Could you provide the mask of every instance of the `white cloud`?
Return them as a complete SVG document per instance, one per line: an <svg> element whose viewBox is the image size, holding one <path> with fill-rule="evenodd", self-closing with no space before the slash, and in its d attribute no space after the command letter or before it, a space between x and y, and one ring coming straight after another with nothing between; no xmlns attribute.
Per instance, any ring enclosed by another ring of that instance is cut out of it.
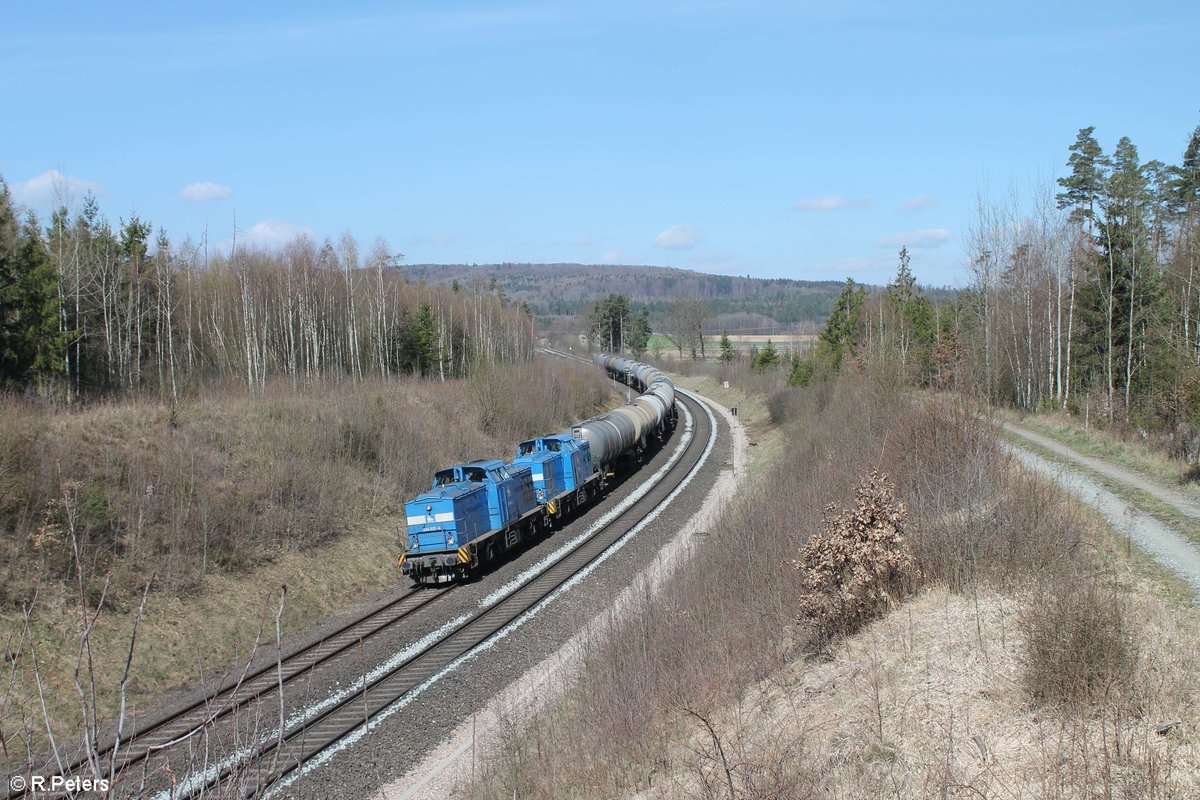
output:
<svg viewBox="0 0 1200 800"><path fill-rule="evenodd" d="M916 211L935 207L937 204L937 199L929 195L921 194L913 197L906 201L901 205L901 209L907 211Z"/></svg>
<svg viewBox="0 0 1200 800"><path fill-rule="evenodd" d="M102 190L100 186L94 182L78 179L63 173L56 169L51 169L25 182L12 187L12 194L16 202L34 209L43 209L61 205L71 205L74 200L87 193L99 194Z"/></svg>
<svg viewBox="0 0 1200 800"><path fill-rule="evenodd" d="M203 202L227 198L234 192L230 187L211 182L199 182L190 184L180 191L180 197L185 200L193 202Z"/></svg>
<svg viewBox="0 0 1200 800"><path fill-rule="evenodd" d="M806 213L824 212L867 207L871 202L865 198L849 198L842 196L820 196L799 200L792 206L795 210Z"/></svg>
<svg viewBox="0 0 1200 800"><path fill-rule="evenodd" d="M883 237L876 242L877 247L906 247L916 249L929 249L938 247L948 242L952 237L949 229L939 228L927 228Z"/></svg>
<svg viewBox="0 0 1200 800"><path fill-rule="evenodd" d="M705 239L704 234L698 229L690 225L683 224L672 226L658 234L653 241L657 246L669 249L690 249Z"/></svg>
<svg viewBox="0 0 1200 800"><path fill-rule="evenodd" d="M251 228L239 234L239 244L270 249L279 247L302 235L313 236L312 231L305 227L301 227L285 222L274 220L264 220L254 224Z"/></svg>

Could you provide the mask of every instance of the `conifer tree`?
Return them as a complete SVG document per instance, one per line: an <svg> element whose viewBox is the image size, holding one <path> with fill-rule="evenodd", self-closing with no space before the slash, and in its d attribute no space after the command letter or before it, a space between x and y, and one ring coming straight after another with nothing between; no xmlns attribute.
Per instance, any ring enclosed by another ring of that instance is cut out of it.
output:
<svg viewBox="0 0 1200 800"><path fill-rule="evenodd" d="M834 303L834 307L818 340L817 355L833 370L839 370L846 354L857 344L860 325L861 310L866 297L866 288L856 284L852 278L847 278L845 286ZM908 292L913 284L911 272L908 272ZM907 261L902 267L907 270Z"/></svg>
<svg viewBox="0 0 1200 800"><path fill-rule="evenodd" d="M766 371L774 368L778 366L780 358L779 354L772 341L768 339L763 349L756 352L752 360L752 368L761 371Z"/></svg>
<svg viewBox="0 0 1200 800"><path fill-rule="evenodd" d="M640 358L646 351L651 333L648 308L643 307L639 315L630 317L625 334L625 344L631 354L636 358Z"/></svg>
<svg viewBox="0 0 1200 800"><path fill-rule="evenodd" d="M722 363L728 364L734 362L736 355L735 350L728 335L727 331L723 331L720 342L720 349L721 351L719 359Z"/></svg>
<svg viewBox="0 0 1200 800"><path fill-rule="evenodd" d="M1056 197L1059 208L1070 209L1071 220L1078 222L1086 222L1090 230L1095 219L1096 206L1103 192L1107 163L1102 150L1094 136L1095 126L1079 129L1075 143L1071 145L1068 163L1072 171L1070 176L1058 179L1057 183L1064 189Z"/></svg>

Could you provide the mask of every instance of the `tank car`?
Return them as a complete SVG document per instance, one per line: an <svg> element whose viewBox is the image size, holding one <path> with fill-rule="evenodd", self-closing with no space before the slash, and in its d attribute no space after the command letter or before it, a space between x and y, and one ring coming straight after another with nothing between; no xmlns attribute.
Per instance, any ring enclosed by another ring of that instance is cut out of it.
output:
<svg viewBox="0 0 1200 800"><path fill-rule="evenodd" d="M649 365L616 356L597 354L592 357L614 379L642 393L630 403L577 424L569 431L530 439L518 445L517 455L509 465L498 459L468 462L437 471L431 489L406 503L406 537L398 562L402 571L418 583L440 583L476 574L487 564L552 527L556 521L592 503L600 496L622 457L637 457L654 443L661 443L677 423L673 384L661 371Z"/></svg>

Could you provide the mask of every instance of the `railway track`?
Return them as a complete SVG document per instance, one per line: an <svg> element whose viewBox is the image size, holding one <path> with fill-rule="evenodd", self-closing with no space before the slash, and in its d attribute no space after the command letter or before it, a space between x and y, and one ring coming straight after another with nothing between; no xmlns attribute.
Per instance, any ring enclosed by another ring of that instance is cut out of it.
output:
<svg viewBox="0 0 1200 800"><path fill-rule="evenodd" d="M358 615L329 634L284 654L281 658L247 670L234 679L223 682L216 691L158 717L146 720L118 740L112 740L97 749L91 757L82 756L59 767L50 764L44 772L66 775L92 775L91 763L97 765L101 776L108 776L115 759L116 767L112 772L118 779L143 765L151 756L179 745L250 704L293 683L316 668L386 630L442 597L455 588L454 584L437 590L419 589L409 590ZM24 791L12 791L11 786L6 798L21 797Z"/></svg>
<svg viewBox="0 0 1200 800"><path fill-rule="evenodd" d="M337 743L357 737L418 697L423 690L526 619L583 576L615 546L653 520L703 465L715 442L714 419L699 401L681 392L677 395L685 411L685 436L689 437L676 461L643 496L577 541L571 550L480 611L461 620L440 637L383 672L364 679L361 686L290 725L261 738L254 747L177 785L171 797L222 796L258 797L298 779L303 767L332 750Z"/></svg>
<svg viewBox="0 0 1200 800"><path fill-rule="evenodd" d="M200 772L172 778L173 787L163 797L222 796L259 796L282 780L293 781L301 767L348 736L369 726L386 711L414 698L422 689L564 589L621 540L657 515L671 495L688 482L711 449L712 417L697 400L680 393L677 398L685 410L687 438L655 483L638 500L573 543L569 552L476 614L463 619L426 646L413 646L411 657L363 682L362 686L320 706L315 714L302 713L297 723L286 722L281 729ZM409 590L355 617L331 633L224 681L217 690L159 717L142 721L118 741L110 740L90 756L67 762L48 761L42 772L86 777L115 775L114 795L145 795L151 757L180 751L196 736L218 735L216 724L226 719L225 730L238 710L272 697L322 665L438 600L456 587L452 584L444 588ZM547 349L547 354L591 364L589 360ZM23 793L9 789L8 798L22 797Z"/></svg>

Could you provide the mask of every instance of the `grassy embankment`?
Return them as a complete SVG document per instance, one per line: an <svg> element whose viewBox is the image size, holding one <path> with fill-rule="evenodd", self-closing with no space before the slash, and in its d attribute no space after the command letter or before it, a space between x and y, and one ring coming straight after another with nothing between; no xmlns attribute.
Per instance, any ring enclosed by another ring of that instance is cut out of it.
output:
<svg viewBox="0 0 1200 800"><path fill-rule="evenodd" d="M773 396L769 404L782 444L689 562L671 578L666 588L592 645L553 703L514 723L477 783L462 788L471 797L783 797L973 796L1002 797L1189 797L1200 788L1200 617L1144 559L1127 557L1118 538L1056 487L1024 475L973 410L938 397L913 403L888 376L850 376L829 384ZM862 484L873 468L889 475L896 498ZM1159 735L1153 725L1177 720L1183 723ZM830 502L851 508L851 514L823 511Z"/></svg>
<svg viewBox="0 0 1200 800"><path fill-rule="evenodd" d="M152 582L127 688L130 713L138 713L163 692L244 657L259 637L273 648L275 615L282 585L288 588L282 628L294 632L361 597L397 582L395 563L404 499L427 487L433 469L461 459L511 456L514 442L529 434L557 430L612 401L612 394L596 372L538 365L502 368L448 384L411 379L333 384L294 389L288 384L271 384L261 396L246 396L243 389L213 389L172 409L137 400L107 402L64 412L12 398L0 399L0 564L0 639L5 655L0 692L0 727L8 759L23 761L25 748L43 745L45 725L37 691L36 661L55 734L64 737L78 730L84 713L74 675L79 659L84 606L97 616L90 640L100 724L113 721L119 702L118 689L144 585ZM90 695L90 678L85 659L80 681ZM79 602L80 564L85 603Z"/></svg>

